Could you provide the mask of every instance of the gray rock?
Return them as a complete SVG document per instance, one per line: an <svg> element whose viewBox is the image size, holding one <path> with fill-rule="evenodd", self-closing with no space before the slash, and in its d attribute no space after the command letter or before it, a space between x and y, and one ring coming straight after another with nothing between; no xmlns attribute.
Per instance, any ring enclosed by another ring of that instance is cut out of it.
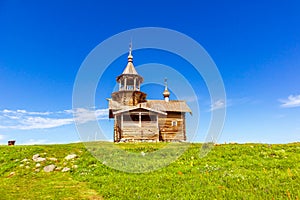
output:
<svg viewBox="0 0 300 200"><path fill-rule="evenodd" d="M57 167L53 164L46 166L42 169L46 172L50 172L55 171L53 170Z"/></svg>
<svg viewBox="0 0 300 200"><path fill-rule="evenodd" d="M62 170L62 172L66 172L70 170L70 168L66 167L65 166Z"/></svg>
<svg viewBox="0 0 300 200"><path fill-rule="evenodd" d="M26 158L21 161L22 162L26 162L30 161Z"/></svg>
<svg viewBox="0 0 300 200"><path fill-rule="evenodd" d="M52 161L56 162L57 160L58 159L53 157L48 159L51 161Z"/></svg>
<svg viewBox="0 0 300 200"><path fill-rule="evenodd" d="M9 178L15 175L15 172L12 172L6 177Z"/></svg>
<svg viewBox="0 0 300 200"><path fill-rule="evenodd" d="M77 169L78 167L78 165L73 165L72 167L73 169Z"/></svg>
<svg viewBox="0 0 300 200"><path fill-rule="evenodd" d="M32 160L34 160L40 157L40 155L39 154L35 154L34 156L33 154Z"/></svg>
<svg viewBox="0 0 300 200"><path fill-rule="evenodd" d="M39 157L41 156L39 154L35 154L34 156L33 154L32 160L36 162L41 162L46 161L46 158Z"/></svg>
<svg viewBox="0 0 300 200"><path fill-rule="evenodd" d="M75 154L70 154L66 156L65 159L67 160L71 160L77 157L79 157Z"/></svg>
<svg viewBox="0 0 300 200"><path fill-rule="evenodd" d="M61 167L57 167L56 166L55 171L61 171L62 168Z"/></svg>
<svg viewBox="0 0 300 200"><path fill-rule="evenodd" d="M38 163L34 166L37 168L41 166L41 165L42 164Z"/></svg>
<svg viewBox="0 0 300 200"><path fill-rule="evenodd" d="M41 162L46 161L46 158L45 158L40 157L34 160L36 162Z"/></svg>

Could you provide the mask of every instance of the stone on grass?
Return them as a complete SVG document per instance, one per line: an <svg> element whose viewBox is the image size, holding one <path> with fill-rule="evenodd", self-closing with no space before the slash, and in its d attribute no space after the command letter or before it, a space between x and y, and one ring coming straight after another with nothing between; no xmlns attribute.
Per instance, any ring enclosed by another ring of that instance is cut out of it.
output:
<svg viewBox="0 0 300 200"><path fill-rule="evenodd" d="M46 161L46 158L39 157L41 156L39 154L35 154L34 156L33 154L32 160L36 162L41 162Z"/></svg>
<svg viewBox="0 0 300 200"><path fill-rule="evenodd" d="M34 160L39 157L41 156L38 154L34 154L36 155L33 155L32 159Z"/></svg>
<svg viewBox="0 0 300 200"><path fill-rule="evenodd" d="M57 167L53 164L46 166L42 169L46 172L50 172L55 171L53 170Z"/></svg>
<svg viewBox="0 0 300 200"><path fill-rule="evenodd" d="M65 166L62 170L62 172L65 172L70 171L70 168L66 167Z"/></svg>
<svg viewBox="0 0 300 200"><path fill-rule="evenodd" d="M22 162L26 162L30 161L26 158L21 161Z"/></svg>
<svg viewBox="0 0 300 200"><path fill-rule="evenodd" d="M48 159L51 161L52 161L56 162L57 160L58 159L53 157Z"/></svg>
<svg viewBox="0 0 300 200"><path fill-rule="evenodd" d="M75 154L70 154L66 156L65 159L67 160L71 160L77 157L77 155Z"/></svg>
<svg viewBox="0 0 300 200"><path fill-rule="evenodd" d="M46 161L46 158L45 158L40 157L34 160L36 162L41 162Z"/></svg>
<svg viewBox="0 0 300 200"><path fill-rule="evenodd" d="M9 178L15 175L15 172L12 172L6 177Z"/></svg>
<svg viewBox="0 0 300 200"><path fill-rule="evenodd" d="M41 165L42 164L38 163L34 166L37 168L41 166Z"/></svg>
<svg viewBox="0 0 300 200"><path fill-rule="evenodd" d="M78 167L78 165L73 165L72 167L73 169L77 169Z"/></svg>
<svg viewBox="0 0 300 200"><path fill-rule="evenodd" d="M56 166L55 171L61 171L62 168L61 167L57 167Z"/></svg>

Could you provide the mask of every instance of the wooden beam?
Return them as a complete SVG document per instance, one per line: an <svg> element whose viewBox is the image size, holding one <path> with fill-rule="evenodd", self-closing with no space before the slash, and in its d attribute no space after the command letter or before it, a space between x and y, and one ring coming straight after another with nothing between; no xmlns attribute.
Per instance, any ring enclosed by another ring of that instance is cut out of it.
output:
<svg viewBox="0 0 300 200"><path fill-rule="evenodd" d="M141 127L141 112L139 112L139 127Z"/></svg>
<svg viewBox="0 0 300 200"><path fill-rule="evenodd" d="M125 78L124 81L124 87L126 91L127 89L127 78Z"/></svg>
<svg viewBox="0 0 300 200"><path fill-rule="evenodd" d="M123 129L123 112L121 115L121 123L120 121L121 125L121 129Z"/></svg>

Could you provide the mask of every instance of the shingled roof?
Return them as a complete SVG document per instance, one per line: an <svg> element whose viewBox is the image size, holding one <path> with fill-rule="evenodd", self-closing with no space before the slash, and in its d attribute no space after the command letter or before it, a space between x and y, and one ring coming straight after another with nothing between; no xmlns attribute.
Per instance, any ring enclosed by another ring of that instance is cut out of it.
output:
<svg viewBox="0 0 300 200"><path fill-rule="evenodd" d="M185 101L179 100L172 100L168 102L167 102L164 100L147 100L146 104L147 106L148 107L162 111L175 112L188 112L191 114L192 112L188 105L187 105Z"/></svg>
<svg viewBox="0 0 300 200"><path fill-rule="evenodd" d="M164 100L147 100L147 102L141 103L136 106L137 107L144 108L148 108L159 111L164 112L187 112L191 114L192 114L192 112L188 105L187 105L185 101L177 100L172 100L168 102L167 102ZM116 111L117 110L126 110L131 108L131 106L125 106L111 99L107 99L109 102L109 109L112 110Z"/></svg>
<svg viewBox="0 0 300 200"><path fill-rule="evenodd" d="M114 115L127 112L140 109L145 110L156 113L164 115L167 115L167 113L159 110L153 109L146 107L141 107L135 106L130 108L129 108L121 110L120 110L113 112Z"/></svg>
<svg viewBox="0 0 300 200"><path fill-rule="evenodd" d="M129 74L138 75L138 74L132 62L128 62L127 65L122 74Z"/></svg>
<svg viewBox="0 0 300 200"><path fill-rule="evenodd" d="M133 57L131 51L131 46L130 49L128 57L128 62L124 70L121 75L120 75L116 78L117 82L119 82L122 76L123 77L137 77L140 82L143 82L143 77L140 76L137 72L134 66L133 61Z"/></svg>

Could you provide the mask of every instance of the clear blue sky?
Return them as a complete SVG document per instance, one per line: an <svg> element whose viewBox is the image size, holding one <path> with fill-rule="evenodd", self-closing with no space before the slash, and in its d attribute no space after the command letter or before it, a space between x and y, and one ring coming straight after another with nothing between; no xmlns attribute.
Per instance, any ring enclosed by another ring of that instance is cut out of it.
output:
<svg viewBox="0 0 300 200"><path fill-rule="evenodd" d="M224 81L227 97L227 117L219 142L249 142L282 143L300 141L300 1L292 1L160 1L154 0L146 1L26 1L0 0L0 144L4 144L10 139L16 139L18 144L47 143L63 143L74 142L79 140L72 118L72 93L74 80L82 62L92 49L109 37L125 30L141 27L162 27L172 29L186 34L202 45L210 55L218 67ZM164 63L169 63L172 57L159 51L150 54L154 57L143 57L144 54L137 51L133 53L136 65L152 61ZM112 88L116 76L121 73L126 64L126 54L117 60L107 72ZM198 94L203 126L209 119L210 100L206 91L202 94ZM111 90L98 89L97 106L99 116L105 117L105 101L102 96L109 97ZM103 119L101 123L112 139L111 121L107 122ZM161 98L161 94L153 93L145 84L144 88L150 98ZM204 137L201 128L197 140L201 141ZM204 83L198 80L190 80L200 84L200 88L205 87Z"/></svg>

